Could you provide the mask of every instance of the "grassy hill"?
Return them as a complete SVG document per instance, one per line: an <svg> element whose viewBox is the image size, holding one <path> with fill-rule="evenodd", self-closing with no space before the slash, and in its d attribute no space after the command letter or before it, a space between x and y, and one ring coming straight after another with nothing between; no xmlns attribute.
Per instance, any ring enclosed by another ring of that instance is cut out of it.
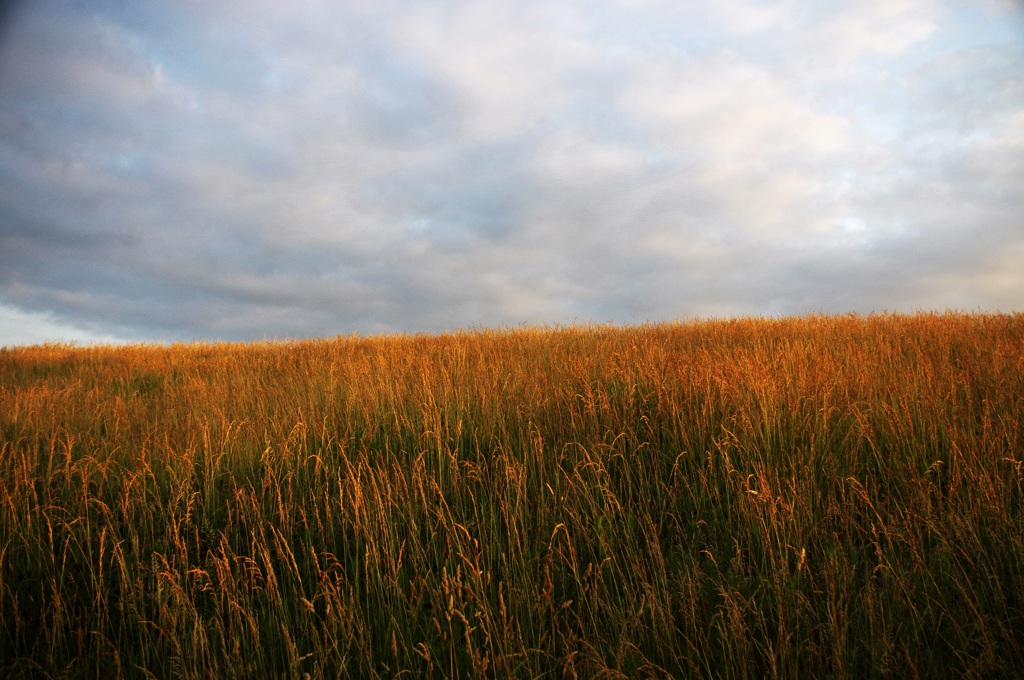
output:
<svg viewBox="0 0 1024 680"><path fill-rule="evenodd" d="M1009 676L1024 667L1024 316L953 313L707 321L622 328L599 326L272 343L107 347L43 346L0 350L0 673L8 677L390 677L402 674L455 677L814 677Z"/></svg>

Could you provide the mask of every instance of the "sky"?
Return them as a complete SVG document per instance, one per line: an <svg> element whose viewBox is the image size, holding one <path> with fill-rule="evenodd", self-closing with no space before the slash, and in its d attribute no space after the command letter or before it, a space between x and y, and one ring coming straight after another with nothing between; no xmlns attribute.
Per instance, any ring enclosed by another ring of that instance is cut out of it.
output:
<svg viewBox="0 0 1024 680"><path fill-rule="evenodd" d="M633 324L694 318L939 310L1024 312L1024 4L1016 0L714 0L178 0L32 0L0 11L0 346L53 341L86 343L252 340L584 323Z"/></svg>

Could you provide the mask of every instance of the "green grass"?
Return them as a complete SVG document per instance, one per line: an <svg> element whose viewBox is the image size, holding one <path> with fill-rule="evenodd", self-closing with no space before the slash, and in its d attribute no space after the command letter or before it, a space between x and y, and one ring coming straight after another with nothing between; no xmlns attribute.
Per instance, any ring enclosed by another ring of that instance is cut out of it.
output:
<svg viewBox="0 0 1024 680"><path fill-rule="evenodd" d="M277 343L76 348L58 345L0 350L0 671L7 677L689 677L988 677L1017 675L1024 666L1024 316L951 313L692 322L623 328L599 326Z"/></svg>

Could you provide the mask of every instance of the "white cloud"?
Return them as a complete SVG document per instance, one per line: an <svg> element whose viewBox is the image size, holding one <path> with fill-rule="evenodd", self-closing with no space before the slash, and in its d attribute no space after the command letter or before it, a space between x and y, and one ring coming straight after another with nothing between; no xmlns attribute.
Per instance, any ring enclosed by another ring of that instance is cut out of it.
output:
<svg viewBox="0 0 1024 680"><path fill-rule="evenodd" d="M673 154L691 168L686 177L690 190L718 206L722 226L764 235L767 228L780 237L820 223L806 220L807 206L822 201L831 168L852 156L855 133L846 119L815 108L805 93L787 91L787 84L756 65L735 56L723 56L710 61L674 63L643 62L635 64L632 85L621 95L621 104L635 119L648 121L658 149Z"/></svg>
<svg viewBox="0 0 1024 680"><path fill-rule="evenodd" d="M971 163L991 181L992 188L1000 198L1022 198L1024 193L1024 106L1016 111L1008 112L989 130L986 138L973 149Z"/></svg>
<svg viewBox="0 0 1024 680"><path fill-rule="evenodd" d="M935 31L942 7L938 0L861 0L856 3L850 3L832 17L826 19L812 32L819 47L842 51L852 58L874 54L893 55L904 51L916 43L926 39Z"/></svg>
<svg viewBox="0 0 1024 680"><path fill-rule="evenodd" d="M106 333L98 333L76 325L62 322L54 318L52 314L44 312L26 312L10 305L0 304L0 346L34 345L49 342L88 344L107 344L129 342L125 339Z"/></svg>

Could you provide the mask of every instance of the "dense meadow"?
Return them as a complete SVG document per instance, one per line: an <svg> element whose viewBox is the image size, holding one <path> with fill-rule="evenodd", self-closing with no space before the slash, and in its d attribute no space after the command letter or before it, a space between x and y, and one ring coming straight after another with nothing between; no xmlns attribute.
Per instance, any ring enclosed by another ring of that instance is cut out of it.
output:
<svg viewBox="0 0 1024 680"><path fill-rule="evenodd" d="M1000 677L1024 671L1024 315L920 314L699 321L631 327L589 326L244 344L100 347L47 346L0 349L0 675L7 677L724 677Z"/></svg>

